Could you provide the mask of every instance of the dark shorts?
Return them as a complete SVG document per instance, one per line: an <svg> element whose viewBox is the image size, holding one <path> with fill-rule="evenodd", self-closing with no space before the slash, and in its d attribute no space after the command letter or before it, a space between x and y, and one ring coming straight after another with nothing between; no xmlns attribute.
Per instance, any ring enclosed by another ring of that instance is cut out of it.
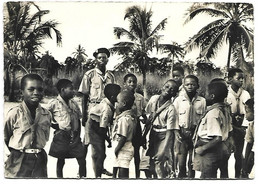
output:
<svg viewBox="0 0 260 184"><path fill-rule="evenodd" d="M46 178L47 176L47 155L45 151L43 150L39 153L35 154L29 153L25 153L15 150L11 150L10 154L6 162L5 163L5 177L8 178Z"/></svg>
<svg viewBox="0 0 260 184"><path fill-rule="evenodd" d="M55 132L52 143L51 144L49 152L49 155L54 157L57 158L80 158L85 156L84 153L84 148L80 138L80 135L77 135L72 141L70 135L67 131L59 130Z"/></svg>

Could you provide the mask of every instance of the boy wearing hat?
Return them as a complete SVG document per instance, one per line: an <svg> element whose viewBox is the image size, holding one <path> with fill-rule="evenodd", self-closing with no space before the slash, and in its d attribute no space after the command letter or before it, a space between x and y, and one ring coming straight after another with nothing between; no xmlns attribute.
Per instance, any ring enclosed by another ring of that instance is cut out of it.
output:
<svg viewBox="0 0 260 184"><path fill-rule="evenodd" d="M83 78L78 91L82 94L83 94L82 105L82 125L84 126L87 121L88 117L87 116L89 110L93 107L98 104L105 98L104 93L104 89L105 85L110 83L114 83L115 81L114 75L110 72L106 70L106 65L107 65L110 54L109 50L105 48L99 48L92 54L94 55L96 64L95 68L88 71L84 74ZM112 173L108 173L105 169L105 174L112 175ZM87 146L86 149L86 153L84 154L87 154ZM85 137L86 140L89 137Z"/></svg>

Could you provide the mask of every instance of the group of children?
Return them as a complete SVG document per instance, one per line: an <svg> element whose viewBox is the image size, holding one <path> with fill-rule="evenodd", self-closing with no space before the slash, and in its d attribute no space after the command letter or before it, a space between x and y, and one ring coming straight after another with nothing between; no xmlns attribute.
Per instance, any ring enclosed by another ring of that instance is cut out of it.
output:
<svg viewBox="0 0 260 184"><path fill-rule="evenodd" d="M253 167L254 159L253 145L254 141L254 100L250 98L249 93L242 88L244 73L239 69L230 69L228 76L229 87L225 80L220 78L214 79L208 84L204 98L198 93L199 85L199 79L194 75L185 75L182 67L176 67L172 74L172 79L167 80L163 85L159 94L152 96L147 103L142 95L135 92L137 85L137 77L133 74L127 74L124 78L124 85L110 84L106 85L103 92L105 97L102 101L89 110L87 122L83 123L85 135L82 142L80 137L82 113L78 105L73 99L74 91L72 82L66 79L60 79L56 85L59 93L58 97L49 102L47 109L42 108L39 104L43 96L43 80L36 74L29 74L23 77L21 84L21 88L23 96L23 102L18 106L10 110L7 116L4 128L4 141L11 152L5 164L5 177L47 177L47 157L44 147L49 137L50 127L55 129L54 135L49 152L49 155L57 158L57 177L63 177L62 171L66 158L76 158L79 165L79 177L86 177L86 148L91 144L92 151L93 167L96 178L101 178L103 170L104 161L106 157L106 140L109 146L114 149L113 172L113 178L129 178L129 168L130 162L134 157L136 179L140 177L140 171L144 171L147 178L167 178L174 176L181 178L195 178L195 170L201 172L201 178L217 178L217 172L219 168L221 178L228 178L228 160L233 151L236 160L235 167L235 178L247 177ZM244 139L247 143L245 156L242 155ZM249 120L249 126L244 123Z"/></svg>

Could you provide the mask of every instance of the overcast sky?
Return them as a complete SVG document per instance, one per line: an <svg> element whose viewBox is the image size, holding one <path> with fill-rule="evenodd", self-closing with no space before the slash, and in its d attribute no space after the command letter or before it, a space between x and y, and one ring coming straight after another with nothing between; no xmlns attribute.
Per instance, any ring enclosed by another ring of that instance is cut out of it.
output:
<svg viewBox="0 0 260 184"><path fill-rule="evenodd" d="M195 34L205 25L214 19L206 15L199 16L187 24L184 25L185 15L186 10L190 7L192 3L184 3L170 2L166 3L158 2L152 2L141 3L135 2L133 3L119 2L42 2L37 2L41 9L50 10L50 13L43 18L48 19L53 19L60 23L57 28L62 32L62 47L57 47L55 41L50 39L45 41L43 52L47 50L60 62L64 62L67 56L71 56L79 44L85 48L89 57L93 57L92 54L98 47L105 47L109 48L121 40L116 39L113 33L113 27L123 27L128 29L128 22L123 19L125 14L126 8L133 5L139 5L148 9L151 8L153 12L152 20L154 28L163 18L168 18L166 29L160 33L165 36L161 39L161 43L170 43L174 41L182 45L187 39ZM227 59L227 50L224 46L214 61L217 66L225 66ZM120 60L112 56L108 64L108 68L112 69ZM186 56L186 59L195 59L199 54L194 52Z"/></svg>

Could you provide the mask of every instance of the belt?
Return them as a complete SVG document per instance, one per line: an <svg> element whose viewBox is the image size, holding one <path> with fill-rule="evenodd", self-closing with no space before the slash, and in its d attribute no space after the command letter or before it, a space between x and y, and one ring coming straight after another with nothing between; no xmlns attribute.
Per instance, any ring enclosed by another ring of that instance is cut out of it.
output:
<svg viewBox="0 0 260 184"><path fill-rule="evenodd" d="M93 100L89 101L89 103L98 104L101 102L99 101L98 101Z"/></svg>
<svg viewBox="0 0 260 184"><path fill-rule="evenodd" d="M36 154L41 152L43 150L41 149L22 149L24 150L20 150L20 152L29 153Z"/></svg>
<svg viewBox="0 0 260 184"><path fill-rule="evenodd" d="M168 130L165 128L160 128L162 129L153 127L152 129L156 132L166 132Z"/></svg>

